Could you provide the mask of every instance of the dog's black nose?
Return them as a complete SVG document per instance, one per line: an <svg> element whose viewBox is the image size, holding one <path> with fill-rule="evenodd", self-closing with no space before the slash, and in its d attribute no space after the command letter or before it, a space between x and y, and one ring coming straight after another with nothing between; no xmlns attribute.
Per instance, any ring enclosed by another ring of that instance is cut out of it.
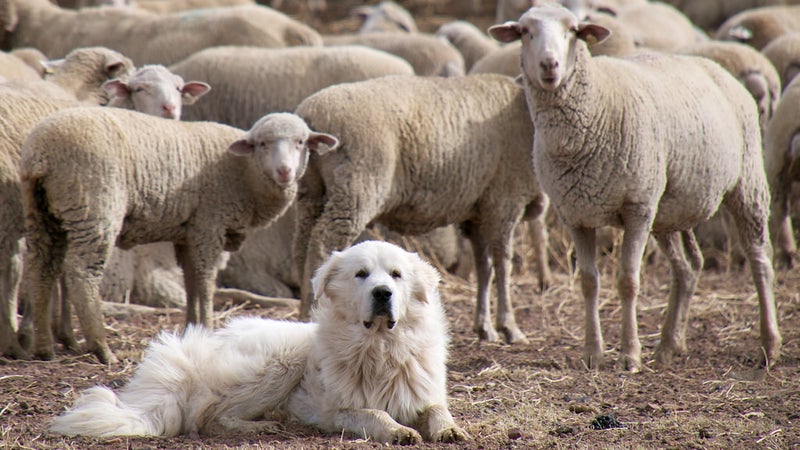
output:
<svg viewBox="0 0 800 450"><path fill-rule="evenodd" d="M388 287L380 286L373 289L372 292L373 300L376 302L385 303L391 301L392 291L387 288Z"/></svg>

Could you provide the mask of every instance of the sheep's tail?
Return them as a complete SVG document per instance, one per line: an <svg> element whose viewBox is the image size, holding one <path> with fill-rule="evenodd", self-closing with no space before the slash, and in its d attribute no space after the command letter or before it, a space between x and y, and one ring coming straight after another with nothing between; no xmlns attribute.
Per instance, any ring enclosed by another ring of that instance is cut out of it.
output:
<svg viewBox="0 0 800 450"><path fill-rule="evenodd" d="M159 435L158 424L154 423L155 418L134 410L123 402L110 388L103 386L96 386L85 391L72 408L54 419L51 428L52 433L72 436L76 435L95 436L101 437L126 435L131 436L150 436Z"/></svg>

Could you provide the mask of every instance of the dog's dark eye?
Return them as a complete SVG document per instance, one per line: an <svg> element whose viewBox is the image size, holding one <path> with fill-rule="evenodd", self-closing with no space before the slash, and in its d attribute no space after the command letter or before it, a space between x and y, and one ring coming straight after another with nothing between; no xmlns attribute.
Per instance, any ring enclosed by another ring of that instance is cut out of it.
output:
<svg viewBox="0 0 800 450"><path fill-rule="evenodd" d="M391 273L391 277L395 279L400 279L402 278L401 273L397 270L393 270Z"/></svg>
<svg viewBox="0 0 800 450"><path fill-rule="evenodd" d="M367 270L363 269L362 269L358 271L355 276L358 278L363 279L367 278L369 276L369 272Z"/></svg>

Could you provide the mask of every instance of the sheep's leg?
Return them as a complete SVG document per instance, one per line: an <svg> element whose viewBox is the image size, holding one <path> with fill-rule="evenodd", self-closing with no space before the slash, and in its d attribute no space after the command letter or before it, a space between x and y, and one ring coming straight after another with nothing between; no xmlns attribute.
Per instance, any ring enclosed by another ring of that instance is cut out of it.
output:
<svg viewBox="0 0 800 450"><path fill-rule="evenodd" d="M25 358L27 353L20 345L16 334L19 329L17 318L19 287L22 269L22 246L20 240L11 238L7 235L0 235L0 355L8 356L14 358Z"/></svg>
<svg viewBox="0 0 800 450"><path fill-rule="evenodd" d="M772 251L768 233L768 219L769 215L768 206L764 195L759 198L757 189L746 189L741 184L726 196L724 201L726 207L733 217L740 240L744 248L751 270L754 282L759 299L760 321L760 337L762 348L762 363L766 366L771 366L780 356L782 341L777 320L777 313L773 290L774 274L770 258Z"/></svg>
<svg viewBox="0 0 800 450"><path fill-rule="evenodd" d="M79 347L74 335L71 317L71 306L67 297L62 294L66 291L63 278L59 285L55 286L51 296L53 308L53 333L57 341L61 343L69 350L78 351Z"/></svg>
<svg viewBox="0 0 800 450"><path fill-rule="evenodd" d="M797 249L792 228L791 218L789 213L790 207L790 199L787 190L783 185L788 183L781 178L775 183L780 183L780 186L776 186L773 193L770 222L770 235L776 247L775 258L774 264L780 268L792 268L792 256Z"/></svg>
<svg viewBox="0 0 800 450"><path fill-rule="evenodd" d="M519 343L527 344L528 340L516 323L510 292L511 255L513 254L513 232L518 220L502 222L491 227L496 230L501 230L499 239L493 239L491 243L492 255L497 293L496 330L504 334L506 342L510 344ZM500 228L505 225L505 229Z"/></svg>
<svg viewBox="0 0 800 450"><path fill-rule="evenodd" d="M87 350L97 356L101 363L108 364L118 361L106 342L104 320L100 304L100 287L106 263L111 252L118 227L111 224L88 220L64 224L70 244L67 248L64 263L63 285L62 293L75 309L86 340Z"/></svg>
<svg viewBox="0 0 800 450"><path fill-rule="evenodd" d="M64 232L51 233L42 226L42 221L34 221L30 220L35 213L31 212L26 223L28 228L27 250L24 257L23 282L24 294L27 298L33 330L32 352L34 357L45 360L53 359L54 354L54 345L51 327L51 294L63 269L66 245Z"/></svg>
<svg viewBox="0 0 800 450"><path fill-rule="evenodd" d="M653 217L650 212L636 205L632 205L622 209L622 219L624 226L624 231L621 249L620 265L617 277L617 290L621 301L622 313L621 342L621 353L619 363L621 369L637 373L641 368L641 345L638 335L638 324L636 307L640 281L640 270L644 252L648 239Z"/></svg>
<svg viewBox="0 0 800 450"><path fill-rule="evenodd" d="M499 341L499 335L492 324L490 310L489 286L491 279L492 271L492 267L489 260L489 253L488 244L481 234L475 228L472 223L464 225L465 231L469 238L472 246L475 266L477 285L477 298L474 312L473 329L478 335L480 340L485 340L489 342L495 342Z"/></svg>
<svg viewBox="0 0 800 450"><path fill-rule="evenodd" d="M528 205L525 214L526 217L532 217L529 223L529 233L531 240L531 244L534 250L535 262L538 278L539 288L542 293L548 288L551 282L551 276L548 259L549 244L547 228L545 223L547 210L549 206L549 198L543 194L539 200L534 203Z"/></svg>
<svg viewBox="0 0 800 450"><path fill-rule="evenodd" d="M686 351L685 335L688 315L689 304L696 285L698 272L689 263L686 259L681 241L681 236L678 232L655 234L658 244L670 261L672 273L672 281L667 309L661 333L661 339L655 353L655 360L665 366L669 366L674 354Z"/></svg>
<svg viewBox="0 0 800 450"><path fill-rule="evenodd" d="M585 339L583 355L583 361L588 368L601 368L604 362L603 351L603 340L599 316L598 305L599 279L596 263L596 230L592 228L571 227L570 231L574 242L581 288L584 300L585 316Z"/></svg>
<svg viewBox="0 0 800 450"><path fill-rule="evenodd" d="M192 234L187 238L188 243L184 245L175 245L176 257L182 264L187 297L187 308L186 323L197 323L209 328L214 328L213 298L217 273L217 262L223 251L224 243L224 237L200 231Z"/></svg>

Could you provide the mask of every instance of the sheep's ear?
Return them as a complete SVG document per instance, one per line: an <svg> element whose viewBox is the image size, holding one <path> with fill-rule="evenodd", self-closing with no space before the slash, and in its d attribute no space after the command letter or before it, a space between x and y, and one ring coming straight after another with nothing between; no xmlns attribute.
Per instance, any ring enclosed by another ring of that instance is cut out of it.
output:
<svg viewBox="0 0 800 450"><path fill-rule="evenodd" d="M47 75L51 75L55 73L64 63L66 59L62 59L52 60L47 60L41 62L44 69L44 73Z"/></svg>
<svg viewBox="0 0 800 450"><path fill-rule="evenodd" d="M131 91L126 83L118 79L107 80L101 87L107 92L115 97L122 98L129 98L131 95Z"/></svg>
<svg viewBox="0 0 800 450"><path fill-rule="evenodd" d="M327 294L326 292L328 285L333 278L339 271L339 263L341 252L333 251L331 255L316 271L311 281L313 291L315 300L319 300L323 294Z"/></svg>
<svg viewBox="0 0 800 450"><path fill-rule="evenodd" d="M339 140L335 137L329 134L315 132L311 132L307 142L310 149L316 152L320 155L322 155L336 149L339 145Z"/></svg>
<svg viewBox="0 0 800 450"><path fill-rule="evenodd" d="M514 78L515 85L516 84L519 86L524 88L525 86L524 76L525 75L521 74Z"/></svg>
<svg viewBox="0 0 800 450"><path fill-rule="evenodd" d="M18 23L18 15L16 11L16 7L14 2L10 0L0 1L0 25L2 26L2 30L9 33L15 30ZM0 33L0 38L3 38L4 33ZM1 44L3 39L0 39Z"/></svg>
<svg viewBox="0 0 800 450"><path fill-rule="evenodd" d="M252 140L247 136L234 142L228 147L227 151L236 155L241 156L251 155L254 151L254 144Z"/></svg>
<svg viewBox="0 0 800 450"><path fill-rule="evenodd" d="M196 81L191 81L186 83L181 90L182 96L182 103L185 105L191 105L195 103L199 98L209 92L211 88L207 83Z"/></svg>
<svg viewBox="0 0 800 450"><path fill-rule="evenodd" d="M105 72L109 78L117 76L125 70L126 66L124 61L117 60L115 61L111 61L106 64L105 68Z"/></svg>
<svg viewBox="0 0 800 450"><path fill-rule="evenodd" d="M415 275L413 280L412 293L413 298L422 303L429 303L438 293L438 287L440 280L439 272L431 265L420 258L415 252L412 256L416 261L415 268Z"/></svg>
<svg viewBox="0 0 800 450"><path fill-rule="evenodd" d="M488 33L496 40L506 43L512 42L521 39L521 32L519 23L514 21L508 21L502 24L492 26L488 29Z"/></svg>
<svg viewBox="0 0 800 450"><path fill-rule="evenodd" d="M587 23L581 23L576 30L576 36L580 39L585 41L590 46L600 43L607 39L611 35L611 31L607 28L597 24Z"/></svg>
<svg viewBox="0 0 800 450"><path fill-rule="evenodd" d="M362 20L364 20L369 17L372 12L373 8L370 6L363 6L355 8L350 12L352 16Z"/></svg>

